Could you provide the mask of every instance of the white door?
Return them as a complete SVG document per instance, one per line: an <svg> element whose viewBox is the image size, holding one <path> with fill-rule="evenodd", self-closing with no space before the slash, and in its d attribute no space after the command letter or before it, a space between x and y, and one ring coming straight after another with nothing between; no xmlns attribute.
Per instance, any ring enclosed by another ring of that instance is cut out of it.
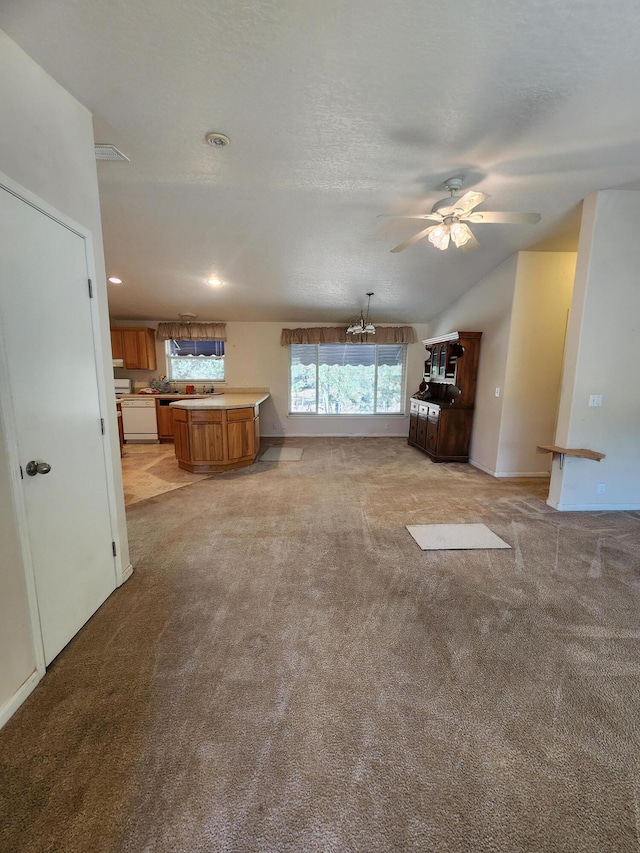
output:
<svg viewBox="0 0 640 853"><path fill-rule="evenodd" d="M0 187L0 319L21 469L27 527L46 664L50 663L116 586L103 438L84 238ZM26 471L29 461L50 464L50 472L29 476Z"/></svg>

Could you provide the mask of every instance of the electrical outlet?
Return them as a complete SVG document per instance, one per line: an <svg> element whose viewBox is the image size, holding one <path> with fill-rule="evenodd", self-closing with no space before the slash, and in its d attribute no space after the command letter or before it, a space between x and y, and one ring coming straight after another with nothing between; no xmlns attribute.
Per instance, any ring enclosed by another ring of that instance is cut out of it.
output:
<svg viewBox="0 0 640 853"><path fill-rule="evenodd" d="M599 394L594 394L589 396L589 407L602 407L603 395Z"/></svg>
<svg viewBox="0 0 640 853"><path fill-rule="evenodd" d="M385 431L386 430L389 430L390 426L389 422L388 424L387 422L384 426Z"/></svg>
<svg viewBox="0 0 640 853"><path fill-rule="evenodd" d="M596 494L601 495L605 493L605 484L603 483L598 483L597 486L596 490Z"/></svg>

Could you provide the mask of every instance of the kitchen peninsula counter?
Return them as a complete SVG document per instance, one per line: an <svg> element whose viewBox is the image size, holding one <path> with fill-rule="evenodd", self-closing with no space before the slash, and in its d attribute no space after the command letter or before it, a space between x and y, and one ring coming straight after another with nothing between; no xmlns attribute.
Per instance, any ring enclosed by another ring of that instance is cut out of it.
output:
<svg viewBox="0 0 640 853"><path fill-rule="evenodd" d="M185 408L190 410L225 409L232 409L258 406L270 396L269 392L255 393L222 392L210 395L192 399L185 399L177 400L170 405L174 408Z"/></svg>
<svg viewBox="0 0 640 853"><path fill-rule="evenodd" d="M241 393L231 392L198 399L178 400L170 404L173 414L174 445L178 466L193 473L217 473L250 465L254 462L259 451L259 406L271 395L265 391Z"/></svg>

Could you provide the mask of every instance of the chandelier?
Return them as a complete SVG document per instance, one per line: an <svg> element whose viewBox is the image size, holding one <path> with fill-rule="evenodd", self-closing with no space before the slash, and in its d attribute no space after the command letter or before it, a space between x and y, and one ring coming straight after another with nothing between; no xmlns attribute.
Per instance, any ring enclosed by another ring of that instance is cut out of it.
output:
<svg viewBox="0 0 640 853"><path fill-rule="evenodd" d="M367 313L365 318L361 310L359 318L354 321L347 329L347 334L359 335L364 334L375 334L375 328L370 319L369 312L370 298L375 294L369 291L366 295L368 296Z"/></svg>

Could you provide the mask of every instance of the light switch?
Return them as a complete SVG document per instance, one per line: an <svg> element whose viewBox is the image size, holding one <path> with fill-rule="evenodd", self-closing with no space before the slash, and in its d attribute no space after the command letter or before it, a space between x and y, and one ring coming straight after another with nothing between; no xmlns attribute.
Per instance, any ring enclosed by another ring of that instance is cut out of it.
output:
<svg viewBox="0 0 640 853"><path fill-rule="evenodd" d="M496 387L495 390L495 396L496 398L500 397L500 391L501 391L500 387Z"/></svg>
<svg viewBox="0 0 640 853"><path fill-rule="evenodd" d="M603 395L599 394L590 395L589 400L589 407L602 407Z"/></svg>

